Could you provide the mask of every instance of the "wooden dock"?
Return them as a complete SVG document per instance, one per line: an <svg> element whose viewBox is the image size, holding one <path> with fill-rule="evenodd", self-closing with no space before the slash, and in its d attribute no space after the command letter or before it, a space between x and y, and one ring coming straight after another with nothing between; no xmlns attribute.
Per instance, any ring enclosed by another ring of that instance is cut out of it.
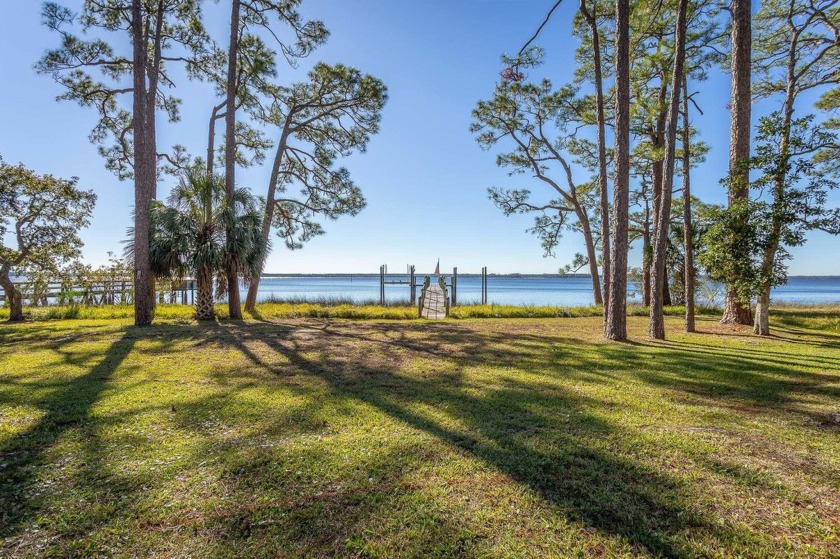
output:
<svg viewBox="0 0 840 559"><path fill-rule="evenodd" d="M425 294L423 300L423 306L420 312L421 318L434 319L444 319L447 315L447 296L441 286L436 284L433 284L424 289Z"/></svg>

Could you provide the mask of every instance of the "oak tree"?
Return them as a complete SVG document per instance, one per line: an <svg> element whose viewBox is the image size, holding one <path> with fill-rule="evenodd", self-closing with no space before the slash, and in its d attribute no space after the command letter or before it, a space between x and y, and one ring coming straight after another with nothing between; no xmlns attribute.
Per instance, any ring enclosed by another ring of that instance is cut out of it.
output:
<svg viewBox="0 0 840 559"><path fill-rule="evenodd" d="M96 195L91 191L80 190L77 186L78 178L62 179L49 174L41 175L21 165L7 165L0 157L0 284L4 290L6 303L10 310L9 321L19 321L24 319L21 292L12 280L12 273L16 277L25 277L29 274L49 274L56 278L63 264L79 257L82 244L78 230L87 226L96 200Z"/></svg>

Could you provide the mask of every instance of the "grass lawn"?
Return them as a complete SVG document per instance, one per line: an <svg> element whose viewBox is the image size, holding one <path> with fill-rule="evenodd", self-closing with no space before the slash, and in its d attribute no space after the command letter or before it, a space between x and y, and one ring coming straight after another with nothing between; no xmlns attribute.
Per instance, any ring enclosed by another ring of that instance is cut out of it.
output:
<svg viewBox="0 0 840 559"><path fill-rule="evenodd" d="M144 330L131 327L126 319L83 319L0 325L0 557L480 557L651 556L840 557L840 331L837 309L777 312L773 338L759 340L746 329L719 326L711 316L699 321L700 334L683 335L679 318L668 318L669 341L647 341L645 317L630 318L631 344L604 343L600 318L467 319L442 322L282 318L201 324L175 318Z"/></svg>

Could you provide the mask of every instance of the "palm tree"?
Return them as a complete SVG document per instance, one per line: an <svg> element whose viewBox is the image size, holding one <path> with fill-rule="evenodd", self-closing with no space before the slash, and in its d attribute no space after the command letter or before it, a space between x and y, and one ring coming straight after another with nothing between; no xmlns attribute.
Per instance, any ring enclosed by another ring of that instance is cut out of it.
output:
<svg viewBox="0 0 840 559"><path fill-rule="evenodd" d="M150 258L153 272L159 277L182 279L191 274L195 276L197 287L196 318L200 320L214 319L213 283L216 279L216 296L222 296L238 286L228 286L226 271L233 268L244 281L249 281L254 274L260 273L270 245L261 236L261 216L255 199L246 188L236 188L231 199L226 199L224 181L196 169L187 172L171 193L166 204L154 202L151 209L152 229L150 244ZM228 247L235 249L229 253Z"/></svg>

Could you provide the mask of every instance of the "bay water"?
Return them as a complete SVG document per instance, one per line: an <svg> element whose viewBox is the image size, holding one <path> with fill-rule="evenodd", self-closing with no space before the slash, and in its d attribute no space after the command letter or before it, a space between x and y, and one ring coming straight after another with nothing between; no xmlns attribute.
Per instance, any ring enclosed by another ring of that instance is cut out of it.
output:
<svg viewBox="0 0 840 559"><path fill-rule="evenodd" d="M489 275L488 280L489 303L508 305L584 306L594 304L591 280L588 276L518 275ZM262 277L258 300L344 299L356 302L379 302L380 278L378 274L338 275L274 275ZM792 276L786 285L776 287L771 294L775 303L811 305L826 304L840 304L840 276ZM479 303L481 298L481 276L471 275L458 275L457 296L459 304ZM697 294L698 304L712 305L721 303L723 287L713 282L702 282ZM386 301L393 303L409 300L409 288L407 284L399 285L388 284L385 289ZM641 287L631 282L628 286L628 296L631 302L641 302ZM387 281L409 281L406 275L388 274ZM418 275L416 281L421 284L424 276ZM449 284L452 276L444 275Z"/></svg>

